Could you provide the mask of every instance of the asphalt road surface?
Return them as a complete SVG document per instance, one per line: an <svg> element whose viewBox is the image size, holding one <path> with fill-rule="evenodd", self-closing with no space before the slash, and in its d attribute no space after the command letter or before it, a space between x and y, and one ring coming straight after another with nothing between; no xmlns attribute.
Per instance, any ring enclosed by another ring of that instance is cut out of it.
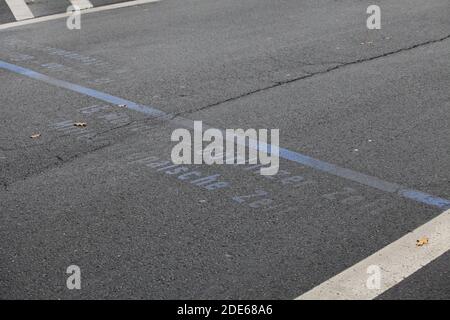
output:
<svg viewBox="0 0 450 320"><path fill-rule="evenodd" d="M0 29L0 299L88 299L92 298L161 299L291 299L299 297L433 220L445 216L450 203L450 149L450 4L448 0L399 0L395 1L323 0L163 0L158 2L82 14L80 30L68 30L65 17ZM249 165L188 165L188 176L164 168L170 165L173 129L190 125L196 119L216 128L280 128L280 174L267 178ZM430 243L407 250L440 251L419 269L371 298L381 299L450 299L450 255L447 247L436 249L434 234L422 234ZM366 8L377 3L382 9L382 29L368 31ZM72 264L81 267L82 290L68 290L66 268ZM210 191L196 179L211 176L228 186ZM4 2L0 0L0 23L12 22ZM49 3L48 13L40 0L40 16L56 13ZM74 122L86 122L85 128L73 127ZM443 234L450 234L447 224Z"/></svg>

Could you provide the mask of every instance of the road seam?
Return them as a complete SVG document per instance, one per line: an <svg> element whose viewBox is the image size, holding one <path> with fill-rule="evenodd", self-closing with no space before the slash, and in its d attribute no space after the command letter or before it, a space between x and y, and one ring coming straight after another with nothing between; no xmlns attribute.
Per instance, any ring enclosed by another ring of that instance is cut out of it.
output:
<svg viewBox="0 0 450 320"><path fill-rule="evenodd" d="M415 190L371 176L316 159L300 153L268 144L265 146L257 143L249 143L249 147L258 150L263 147L266 151L267 146L270 150L279 149L279 157L314 169L323 172L392 194L396 194L404 198L435 207L443 210L450 209L450 200L438 197L419 191ZM152 107L143 105L93 89L88 88L65 81L56 79L29 69L5 62L0 60L0 69L8 70L14 73L22 75L57 87L62 88L115 105L123 105L132 110L146 114L155 119L168 122L172 125L192 129L194 126L194 121L186 118L173 115Z"/></svg>
<svg viewBox="0 0 450 320"><path fill-rule="evenodd" d="M341 69L349 66L358 64L368 62L390 56L407 51L431 44L438 43L450 39L450 34L445 36L438 39L431 40L404 48L402 48L379 55L363 59L359 59L349 62L344 63L340 63L336 62L337 65L327 69L284 81L279 81L272 85L257 89L217 102L204 106L200 108L194 109L189 110L178 113L177 115L184 115L206 110L212 108L255 94L260 93L265 91L283 86L288 84L307 79Z"/></svg>

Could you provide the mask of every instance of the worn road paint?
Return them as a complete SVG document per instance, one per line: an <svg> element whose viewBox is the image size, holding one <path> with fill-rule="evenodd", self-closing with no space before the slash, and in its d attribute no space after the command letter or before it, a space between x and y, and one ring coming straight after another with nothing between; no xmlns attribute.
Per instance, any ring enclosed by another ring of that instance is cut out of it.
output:
<svg viewBox="0 0 450 320"><path fill-rule="evenodd" d="M279 148L281 158L336 176L389 193L396 194L402 197L445 210L450 208L450 200L441 198L419 191L407 188L398 184L385 181L375 177L344 168L283 148ZM174 125L189 128L193 128L193 120L174 116L158 109L143 105L124 99L96 90L85 87L65 81L56 79L29 69L5 62L0 60L0 68L38 80L54 86L62 88L88 96L95 98L102 101L116 105L124 105L129 109L143 113L157 119L164 121L168 121ZM258 149L267 147L265 145L258 145L253 141L249 141L249 147ZM267 146L270 149L275 147L268 144Z"/></svg>
<svg viewBox="0 0 450 320"><path fill-rule="evenodd" d="M233 190L231 198L233 202L253 208L257 208L261 211L276 210L277 214L281 214L297 208L286 206L287 202L280 200L280 195L292 194L295 189L303 195L307 192L311 192L336 206L337 205L344 206L348 209L358 206L360 213L367 212L372 215L381 213L393 207L393 202L383 197L378 197L369 199L358 190L349 186L331 189L327 183L326 193L319 191L319 182L311 178L305 171L306 167L300 166L302 174L281 169L275 176L268 176L260 175L259 169L263 164L243 166L234 163L233 169L242 169L244 174L256 175L259 179L268 180L279 190L269 196L269 192L264 191L264 196L257 192L265 189L257 185L246 191L248 194L242 194L242 190ZM108 104L99 104L81 108L77 111L83 116L79 119L88 119L90 129L73 127L74 120L69 119L50 124L50 128L63 135L71 135L78 140L83 140L87 143L100 140L104 132L108 132L112 129L123 129L131 133L143 133L156 128L151 123L141 122L127 114L132 111L122 106L116 106ZM180 165L173 165L170 161L151 156L163 164L170 163L169 169L178 168L179 172L188 170ZM133 159L148 158L149 154L140 152L136 156L134 148L128 151ZM110 127L102 132L95 129L97 122ZM158 167L157 172L165 171L165 167L160 168L155 164L151 163L151 168ZM222 194L220 198L229 197L229 194ZM375 194L370 190L371 195Z"/></svg>

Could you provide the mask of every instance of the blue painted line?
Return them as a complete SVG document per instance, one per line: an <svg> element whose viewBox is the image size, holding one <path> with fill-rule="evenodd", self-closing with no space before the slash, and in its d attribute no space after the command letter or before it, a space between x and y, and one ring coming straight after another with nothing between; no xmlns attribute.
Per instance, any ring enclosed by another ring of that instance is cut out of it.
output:
<svg viewBox="0 0 450 320"><path fill-rule="evenodd" d="M395 193L403 197L422 203L443 209L450 209L450 200L437 197L418 191L409 189L397 184L385 181L375 177L364 174L309 157L286 149L280 148L280 157L285 159L290 160L321 171L353 181L370 187L390 193Z"/></svg>
<svg viewBox="0 0 450 320"><path fill-rule="evenodd" d="M149 115L156 118L160 118L164 119L170 116L169 114L157 109L134 103L134 102L92 89L61 80L56 79L20 66L8 63L0 60L0 68L19 74L23 75L36 80L42 81L49 84L85 95L116 105L126 105L130 109Z"/></svg>
<svg viewBox="0 0 450 320"><path fill-rule="evenodd" d="M336 176L370 187L386 192L399 195L400 196L424 204L446 210L450 208L450 200L441 198L419 191L410 189L401 185L385 181L378 178L334 165L284 148L279 148L281 158ZM176 124L181 124L190 128L193 128L193 121L185 118L179 117L172 119L172 115L151 107L143 105L105 93L61 80L56 79L20 66L8 63L0 60L0 68L38 80L54 86L62 88L88 96L112 104L117 105L121 104L132 110L146 114L157 119L166 120ZM270 149L273 146L268 145Z"/></svg>
<svg viewBox="0 0 450 320"><path fill-rule="evenodd" d="M397 192L400 196L401 196L426 204L440 208L445 210L450 209L450 201L442 198L435 197L431 195L415 190L409 189L402 189Z"/></svg>

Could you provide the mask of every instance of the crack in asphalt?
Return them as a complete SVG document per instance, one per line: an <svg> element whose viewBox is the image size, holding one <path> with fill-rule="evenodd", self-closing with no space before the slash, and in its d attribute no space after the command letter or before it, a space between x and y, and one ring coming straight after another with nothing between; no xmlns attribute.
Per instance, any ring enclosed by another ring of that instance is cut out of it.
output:
<svg viewBox="0 0 450 320"><path fill-rule="evenodd" d="M24 181L34 176L37 176L44 173L48 170L68 163L80 157L88 155L92 153L108 147L113 144L109 141L108 143L96 147L86 151L78 153L64 159L61 155L55 155L54 157L57 161L57 163L51 163L46 166L42 167L39 171L30 173L30 174L22 176L18 179L11 182L10 183L2 182L3 188L4 186L5 191L8 191L8 187L13 185L21 181Z"/></svg>
<svg viewBox="0 0 450 320"><path fill-rule="evenodd" d="M93 152L95 152L108 147L113 143L109 142L107 143L83 152L76 154L65 159L59 155L55 155L54 157L57 161L57 163L51 163L43 167L38 171L18 177L19 178L8 183L6 182L0 182L3 187L4 191L8 191L8 187L9 187L21 181L25 181L33 176L37 176L44 173L48 170L56 167L61 166L76 159L77 158L85 156Z"/></svg>
<svg viewBox="0 0 450 320"><path fill-rule="evenodd" d="M304 72L308 74L307 75L283 81L276 82L272 85L257 89L217 102L195 109L184 111L174 114L173 118L175 118L183 115L190 114L201 111L244 98L248 96L262 92L288 84L306 79L308 79L318 75L321 75L353 65L368 62L390 56L407 51L432 44L441 42L450 39L450 34L443 37L436 39L431 40L402 48L379 55L367 58L358 59L350 62L335 62L335 66L328 68L324 70L312 73ZM318 65L324 65L319 63Z"/></svg>
<svg viewBox="0 0 450 320"><path fill-rule="evenodd" d="M157 120L159 120L151 117L148 117L148 118L136 120L132 120L122 125L114 127L95 133L90 139L94 139L97 137L105 134L111 132L128 127L134 124L139 124L137 123L145 124L145 123ZM152 129L151 130L155 129L157 127L155 126L150 128Z"/></svg>
<svg viewBox="0 0 450 320"><path fill-rule="evenodd" d="M58 139L66 137L70 137L72 135L69 133L58 136L54 137L45 141L31 145L25 145L17 146L10 148L4 147L0 145L0 151L7 152L11 152L27 150L41 147L45 147L54 143ZM91 140L95 139L95 138L104 134L127 127L134 124L141 123L143 124L150 120L154 121L154 118L149 117L144 119L130 121L125 124L107 129L103 131L97 132L89 139Z"/></svg>
<svg viewBox="0 0 450 320"><path fill-rule="evenodd" d="M56 155L55 158L62 164L60 165L73 161L73 160L86 155L90 154L108 147L112 145L112 142L108 142L108 143L96 147L87 151L78 153L68 157L65 159L59 155ZM38 173L39 174L42 172Z"/></svg>
<svg viewBox="0 0 450 320"><path fill-rule="evenodd" d="M51 163L46 166L42 167L39 171L20 177L20 178L9 183L3 182L0 183L3 187L5 191L8 191L8 187L20 181L24 181L32 177L45 173L46 171L55 167L61 166L71 162L77 159L95 152L107 148L124 139L120 139L115 141L109 141L106 143L85 151L77 153L66 158L57 154L53 157L57 160L57 163ZM122 125L110 128L106 130L97 133L91 137L91 140L98 136L100 136L110 132L124 128L136 123L145 123L149 120L156 120L152 118L144 118L146 119L134 120ZM46 148L52 141L58 139L56 137L50 141L33 146L28 147L34 147L38 146ZM26 145L24 147L12 149L16 151L20 149L27 149ZM159 127L155 126L150 129L152 130ZM123 138L125 139L129 137L128 136ZM47 151L50 152L48 149L47 147Z"/></svg>
<svg viewBox="0 0 450 320"><path fill-rule="evenodd" d="M178 113L168 114L162 119L162 122L169 121L186 114L190 114L211 108L255 94L268 90L299 81L310 78L344 68L348 66L359 64L390 56L424 46L444 41L450 39L450 34L441 38L428 41L402 48L379 55L367 58L358 59L350 62L333 62L334 66L321 71L311 73L305 72L307 75L283 81L276 82L272 85L254 90L217 102L195 109L184 111ZM113 145L112 141L94 148L74 155L65 159L59 155L54 156L59 161L59 165L62 165L72 161L77 158L90 154ZM43 167L40 171L21 177L21 179L8 184L4 182L1 183L4 190L8 191L8 186L22 180L23 181L32 176L38 175L55 166L55 164L50 164L50 165ZM140 121L145 122L148 120L156 120L153 118L147 118L143 120L134 120L120 126L111 128L95 134L94 137L96 137L131 125ZM44 143L31 146L23 146L16 148L7 148L0 146L0 150L5 151L16 151L19 149L26 149L39 146L44 147L49 143ZM317 63L316 65L324 65L324 63ZM307 63L304 65L313 65L308 63Z"/></svg>

